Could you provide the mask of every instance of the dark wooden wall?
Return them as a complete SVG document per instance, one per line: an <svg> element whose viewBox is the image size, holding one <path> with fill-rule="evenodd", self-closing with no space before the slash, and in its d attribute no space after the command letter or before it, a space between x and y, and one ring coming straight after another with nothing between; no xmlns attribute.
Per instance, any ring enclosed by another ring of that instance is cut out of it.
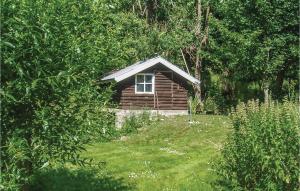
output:
<svg viewBox="0 0 300 191"><path fill-rule="evenodd" d="M143 73L154 73L155 77L154 94L135 94L135 75L117 84L117 89L116 100L119 104L119 107L123 109L140 109L144 108L146 109L169 110L187 110L188 106L187 102L188 96L186 79L184 79L180 76L162 65L158 65L142 72Z"/></svg>

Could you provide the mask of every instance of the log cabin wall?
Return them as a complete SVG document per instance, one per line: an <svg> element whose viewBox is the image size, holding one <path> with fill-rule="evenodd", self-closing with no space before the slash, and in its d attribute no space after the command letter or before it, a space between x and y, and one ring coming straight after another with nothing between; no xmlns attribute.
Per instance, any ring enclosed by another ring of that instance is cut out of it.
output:
<svg viewBox="0 0 300 191"><path fill-rule="evenodd" d="M188 106L187 101L188 97L187 84L186 80L171 70L167 68L159 64L140 73L151 73L155 74L154 90L154 94L135 94L135 75L117 84L116 100L119 104L119 108L124 109L143 109L166 110L187 110Z"/></svg>

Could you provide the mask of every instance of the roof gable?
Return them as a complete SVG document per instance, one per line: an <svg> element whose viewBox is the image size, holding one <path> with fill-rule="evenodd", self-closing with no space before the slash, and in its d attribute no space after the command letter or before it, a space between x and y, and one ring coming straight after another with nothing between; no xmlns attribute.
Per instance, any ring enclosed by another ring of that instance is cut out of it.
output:
<svg viewBox="0 0 300 191"><path fill-rule="evenodd" d="M178 67L171 63L165 59L159 56L156 57L145 61L141 61L134 64L118 71L103 78L101 79L104 80L114 80L117 82L119 82L126 79L130 77L157 64L159 64L159 63L163 65L192 83L198 84L201 82L200 81L185 72Z"/></svg>

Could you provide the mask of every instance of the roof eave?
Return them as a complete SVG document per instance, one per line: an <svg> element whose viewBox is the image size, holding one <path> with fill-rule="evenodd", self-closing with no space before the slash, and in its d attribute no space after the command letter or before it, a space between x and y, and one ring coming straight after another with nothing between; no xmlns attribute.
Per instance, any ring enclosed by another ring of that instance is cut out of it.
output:
<svg viewBox="0 0 300 191"><path fill-rule="evenodd" d="M117 82L123 81L124 80L156 64L159 63L163 64L165 66L184 78L194 84L200 84L201 82L197 79L187 73L175 65L171 63L165 59L159 56L156 57L151 59L149 59L147 64L146 64L142 67L136 69L132 69L123 73L122 73L119 75L113 74L105 77L100 80L114 80Z"/></svg>

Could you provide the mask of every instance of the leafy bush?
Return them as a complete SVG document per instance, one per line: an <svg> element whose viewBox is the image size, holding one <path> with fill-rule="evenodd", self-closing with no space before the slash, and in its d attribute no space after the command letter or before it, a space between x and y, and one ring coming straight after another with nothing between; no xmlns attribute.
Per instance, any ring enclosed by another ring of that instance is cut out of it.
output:
<svg viewBox="0 0 300 191"><path fill-rule="evenodd" d="M150 124L150 114L148 112L144 112L141 114L135 115L131 115L125 119L125 121L122 127L122 134L126 135L132 133L137 133L139 128L144 127L142 126Z"/></svg>
<svg viewBox="0 0 300 191"><path fill-rule="evenodd" d="M109 113L105 111L111 98L111 92L104 88L100 88L98 80L105 72L121 67L149 54L150 43L146 37L145 31L147 27L142 20L130 13L112 11L114 6L106 6L104 2L89 0L81 2L75 0L63 1L58 0L50 1L42 0L32 1L28 0L20 1L3 0L1 10L1 87L0 91L1 101L1 146L0 150L1 158L0 190L27 190L32 176L37 169L49 167L53 164L70 162L82 163L79 154L84 148L84 144L97 137L102 140L110 139L116 131L112 128L114 119ZM127 38L122 37L126 34Z"/></svg>
<svg viewBox="0 0 300 191"><path fill-rule="evenodd" d="M106 111L105 114L102 114L102 120L98 120L98 122L96 119L93 121L97 123L97 127L100 127L98 128L94 128L92 132L88 134L89 138L94 142L105 142L110 141L118 137L119 136L119 132L118 131L115 127L115 113L113 112ZM95 117L97 117L96 115Z"/></svg>
<svg viewBox="0 0 300 191"><path fill-rule="evenodd" d="M249 101L246 105L243 103L239 104L231 116L234 130L222 152L222 157L216 166L216 170L219 176L218 185L224 189L235 190L297 190L299 187L299 137L299 112L297 104L287 101L282 104L272 102L259 105L258 101Z"/></svg>
<svg viewBox="0 0 300 191"><path fill-rule="evenodd" d="M217 114L218 112L218 106L214 99L211 97L207 97L204 102L203 107L204 112L208 114Z"/></svg>
<svg viewBox="0 0 300 191"><path fill-rule="evenodd" d="M1 171L0 190L28 190L28 186L35 171L41 168L45 168L57 163L64 163L69 162L82 163L79 154L84 148L84 144L90 140L90 135L94 133L96 129L100 129L102 124L108 124L110 119L103 111L111 97L111 93L104 88L100 88L97 80L110 66L103 64L110 54L100 54L99 46L108 40L102 35L109 35L113 33L106 34L106 24L103 24L103 19L111 20L101 3L90 1L81 2L75 1L46 1L42 0L34 1L10 1L2 0L1 19L1 88L0 92L1 100L1 161L0 165ZM109 50L114 49L110 46Z"/></svg>

